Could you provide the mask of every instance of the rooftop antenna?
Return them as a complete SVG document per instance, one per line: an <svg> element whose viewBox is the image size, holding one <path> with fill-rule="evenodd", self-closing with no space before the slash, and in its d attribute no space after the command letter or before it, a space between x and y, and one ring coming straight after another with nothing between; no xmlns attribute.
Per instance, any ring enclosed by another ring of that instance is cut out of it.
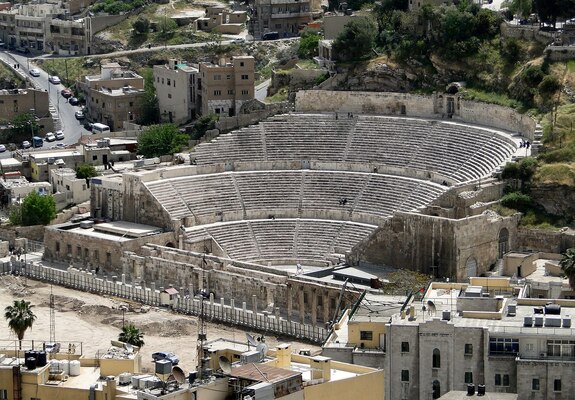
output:
<svg viewBox="0 0 575 400"><path fill-rule="evenodd" d="M54 297L52 289L53 289L53 285L50 285L50 297L49 301L50 317L50 340L51 344L56 342L55 335L55 306Z"/></svg>

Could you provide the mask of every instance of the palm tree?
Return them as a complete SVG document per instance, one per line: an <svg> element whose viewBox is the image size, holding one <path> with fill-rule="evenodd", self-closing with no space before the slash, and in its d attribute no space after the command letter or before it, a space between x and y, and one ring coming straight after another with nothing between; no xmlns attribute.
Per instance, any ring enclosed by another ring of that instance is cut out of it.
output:
<svg viewBox="0 0 575 400"><path fill-rule="evenodd" d="M8 322L9 328L17 335L19 342L19 348L22 349L22 343L25 333L28 328L32 328L33 324L37 317L32 310L33 305L29 302L24 300L14 300L14 305L5 307L5 318Z"/></svg>
<svg viewBox="0 0 575 400"><path fill-rule="evenodd" d="M575 248L569 248L563 255L563 257L560 262L560 266L563 272L568 279L570 287L575 291Z"/></svg>
<svg viewBox="0 0 575 400"><path fill-rule="evenodd" d="M142 347L145 344L143 338L143 334L134 324L129 324L123 327L122 326L122 331L119 336L118 340L122 342L131 344L138 347Z"/></svg>

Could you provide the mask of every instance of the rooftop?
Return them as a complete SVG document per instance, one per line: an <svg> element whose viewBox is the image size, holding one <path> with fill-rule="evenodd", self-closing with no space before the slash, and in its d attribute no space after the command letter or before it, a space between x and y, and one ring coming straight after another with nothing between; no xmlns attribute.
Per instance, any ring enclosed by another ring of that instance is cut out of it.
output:
<svg viewBox="0 0 575 400"><path fill-rule="evenodd" d="M80 235L109 240L114 240L119 242L123 242L164 232L162 228L146 225L122 221L114 221L105 223L95 224L91 227L87 228L83 228L78 224L62 224L57 226L57 229L65 230Z"/></svg>
<svg viewBox="0 0 575 400"><path fill-rule="evenodd" d="M302 374L300 371L292 371L287 369L279 368L265 364L260 364L251 363L232 368L231 376L254 381L279 382L298 376Z"/></svg>

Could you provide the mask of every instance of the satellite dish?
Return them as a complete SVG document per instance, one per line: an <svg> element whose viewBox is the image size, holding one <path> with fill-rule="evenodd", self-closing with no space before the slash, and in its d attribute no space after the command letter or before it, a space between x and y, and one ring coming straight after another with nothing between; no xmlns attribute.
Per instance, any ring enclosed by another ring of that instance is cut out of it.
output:
<svg viewBox="0 0 575 400"><path fill-rule="evenodd" d="M231 374L232 368L230 360L226 357L224 356L220 356L219 359L219 365L224 374L229 375Z"/></svg>
<svg viewBox="0 0 575 400"><path fill-rule="evenodd" d="M178 366L174 366L173 368L172 366L172 375L178 384L182 384L185 382L186 378L184 371L179 367Z"/></svg>
<svg viewBox="0 0 575 400"><path fill-rule="evenodd" d="M427 304L429 311L430 314L435 314L436 310L436 307L433 301L429 300L428 299Z"/></svg>
<svg viewBox="0 0 575 400"><path fill-rule="evenodd" d="M246 337L249 344L253 346L257 347L259 343L258 342L253 336L248 333L246 333Z"/></svg>

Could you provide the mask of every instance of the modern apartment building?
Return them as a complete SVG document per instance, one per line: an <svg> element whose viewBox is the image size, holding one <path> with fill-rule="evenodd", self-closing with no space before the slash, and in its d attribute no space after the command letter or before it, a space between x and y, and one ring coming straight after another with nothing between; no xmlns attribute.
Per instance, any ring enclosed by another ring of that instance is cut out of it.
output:
<svg viewBox="0 0 575 400"><path fill-rule="evenodd" d="M77 55L90 54L90 41L92 36L91 21L89 17L75 20L70 17L72 10L78 11L84 7L82 2L76 3L39 3L17 4L8 9L0 9L0 39L11 47L40 52L53 52L64 55Z"/></svg>
<svg viewBox="0 0 575 400"><path fill-rule="evenodd" d="M97 75L85 76L81 86L86 98L86 113L91 121L104 123L109 126L111 130L119 129L124 121L134 121L138 120L141 107L140 102L144 92L144 78L132 71L126 70L116 63L110 63L101 66L101 73Z"/></svg>
<svg viewBox="0 0 575 400"><path fill-rule="evenodd" d="M202 115L207 115L212 113L227 116L233 116L239 113L242 105L248 101L254 99L255 93L254 82L255 84L255 61L253 57L249 56L237 56L230 59L221 59L218 64L208 63L200 63L199 68L200 79L198 81L198 103L199 109Z"/></svg>
<svg viewBox="0 0 575 400"><path fill-rule="evenodd" d="M154 83L159 104L161 118L165 122L180 124L188 121L194 118L197 112L197 106L196 102L197 96L196 91L197 79L199 71L197 66L192 66L182 61L179 62L174 59L170 59L168 64L153 66Z"/></svg>
<svg viewBox="0 0 575 400"><path fill-rule="evenodd" d="M256 0L254 4L249 27L250 33L256 38L260 39L266 32L278 32L280 37L288 37L297 36L299 32L308 23L312 21L312 12L313 6L311 0Z"/></svg>
<svg viewBox="0 0 575 400"><path fill-rule="evenodd" d="M471 278L469 283L434 282L425 291L409 297L403 304L383 299L368 298L368 313L354 312L345 323L345 328L337 329L322 353L337 360L384 368L385 372L385 399L396 400L437 399L451 392L467 391L469 387L478 392L515 394L520 399L567 399L575 392L575 331L572 327L572 317L575 305L567 280L559 276L556 261L532 262L528 260L521 265L531 275L524 281L517 281L509 277ZM378 309L387 302L390 308Z"/></svg>

